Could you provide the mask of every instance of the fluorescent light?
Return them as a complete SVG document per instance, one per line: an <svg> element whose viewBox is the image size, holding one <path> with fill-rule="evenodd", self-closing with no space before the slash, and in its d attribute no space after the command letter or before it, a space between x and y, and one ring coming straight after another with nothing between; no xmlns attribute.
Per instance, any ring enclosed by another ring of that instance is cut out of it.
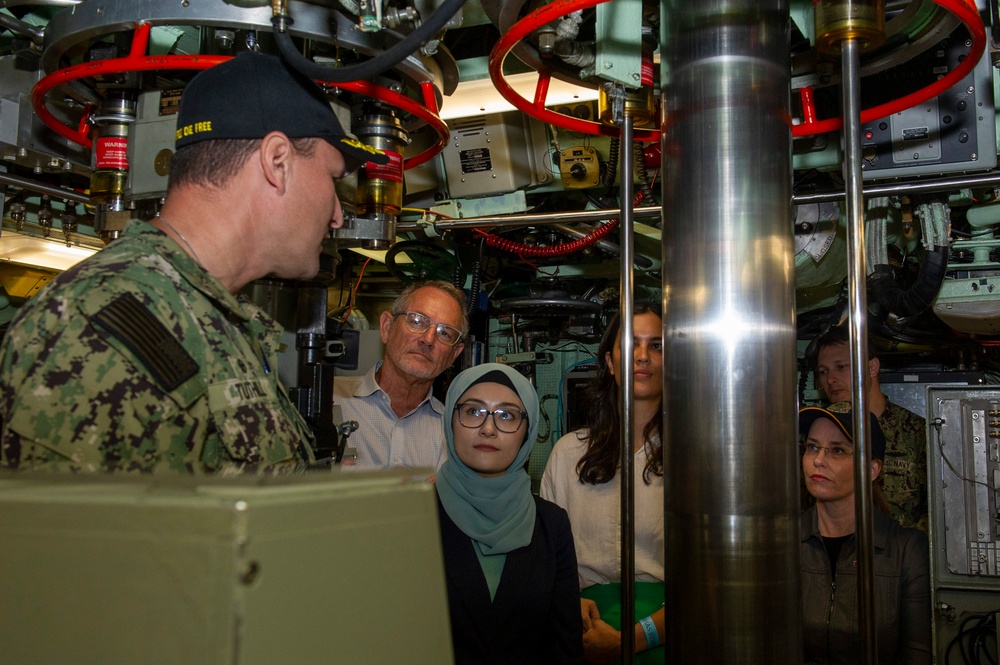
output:
<svg viewBox="0 0 1000 665"><path fill-rule="evenodd" d="M514 106L504 99L489 78L463 81L458 84L455 92L443 100L440 117L445 120L484 114L500 113L515 110ZM571 103L597 100L598 90L572 84L553 77L550 82L545 102L546 107ZM535 71L505 76L505 81L526 100L534 100L539 75Z"/></svg>
<svg viewBox="0 0 1000 665"><path fill-rule="evenodd" d="M25 266L62 272L97 252L95 248L72 245L68 247L65 242L56 238L46 239L29 236L6 230L0 236L0 261Z"/></svg>

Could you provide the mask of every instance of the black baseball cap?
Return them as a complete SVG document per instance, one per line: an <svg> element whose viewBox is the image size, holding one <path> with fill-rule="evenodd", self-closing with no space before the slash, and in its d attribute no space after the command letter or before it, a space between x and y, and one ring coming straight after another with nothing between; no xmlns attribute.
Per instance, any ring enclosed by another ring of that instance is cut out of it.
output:
<svg viewBox="0 0 1000 665"><path fill-rule="evenodd" d="M344 157L347 171L354 171L366 162L385 164L389 160L386 154L346 134L333 111L325 94L316 83L293 69L279 57L251 52L244 52L233 58L201 72L192 79L183 92L178 114L175 144L177 149L205 140L262 138L272 131L281 131L290 138L322 138L338 149Z"/></svg>
<svg viewBox="0 0 1000 665"><path fill-rule="evenodd" d="M852 402L835 402L825 407L804 407L799 412L799 432L802 437L806 437L812 424L820 418L828 418L836 423L851 442L854 443L853 427ZM875 415L870 413L869 432L871 447L870 455L871 459L883 460L886 448L886 439Z"/></svg>

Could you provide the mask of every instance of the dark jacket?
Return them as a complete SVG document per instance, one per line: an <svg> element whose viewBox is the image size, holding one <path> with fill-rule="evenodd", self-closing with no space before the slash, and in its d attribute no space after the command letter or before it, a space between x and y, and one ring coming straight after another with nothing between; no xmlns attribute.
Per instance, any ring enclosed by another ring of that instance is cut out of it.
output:
<svg viewBox="0 0 1000 665"><path fill-rule="evenodd" d="M495 598L491 604L487 583L470 538L461 532L438 502L455 661L456 665L507 664L583 664L581 611L576 557L568 516L562 508L536 497L536 518L531 544L508 553Z"/></svg>
<svg viewBox="0 0 1000 665"><path fill-rule="evenodd" d="M927 665L931 663L931 627L929 565L929 547L926 535L915 529L905 528L875 509L873 518L874 572L874 594L878 664ZM828 554L819 533L816 506L802 514L800 555L802 582L804 662L808 665L856 664L862 660L859 637L856 540L852 537L843 545L838 558L836 583L832 579Z"/></svg>

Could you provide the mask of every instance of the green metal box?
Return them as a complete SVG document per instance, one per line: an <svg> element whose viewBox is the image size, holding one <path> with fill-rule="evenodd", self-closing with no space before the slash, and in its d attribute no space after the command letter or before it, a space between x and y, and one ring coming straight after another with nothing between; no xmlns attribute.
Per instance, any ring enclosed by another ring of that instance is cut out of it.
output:
<svg viewBox="0 0 1000 665"><path fill-rule="evenodd" d="M205 665L376 663L452 663L451 639L434 486L393 475L325 474L289 479L233 479L0 476L0 638L4 665L91 664L123 663Z"/></svg>

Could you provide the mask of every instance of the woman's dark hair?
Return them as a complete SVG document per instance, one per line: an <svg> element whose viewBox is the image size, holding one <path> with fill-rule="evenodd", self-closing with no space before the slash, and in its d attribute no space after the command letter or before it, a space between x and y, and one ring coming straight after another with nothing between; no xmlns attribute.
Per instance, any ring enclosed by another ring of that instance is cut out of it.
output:
<svg viewBox="0 0 1000 665"><path fill-rule="evenodd" d="M605 360L607 354L612 353L620 330L620 310L612 318L599 345L597 375L583 390L584 403L593 405L587 412L587 449L576 466L581 483L594 484L605 484L613 479L620 464L620 441L622 426L619 405L619 388ZM649 484L653 475L663 477L661 428L662 414L662 395L656 415L645 424L642 431L646 443L654 442L653 448L643 472L643 481ZM662 307L659 301L639 301L633 307L633 316L650 313L662 318Z"/></svg>

